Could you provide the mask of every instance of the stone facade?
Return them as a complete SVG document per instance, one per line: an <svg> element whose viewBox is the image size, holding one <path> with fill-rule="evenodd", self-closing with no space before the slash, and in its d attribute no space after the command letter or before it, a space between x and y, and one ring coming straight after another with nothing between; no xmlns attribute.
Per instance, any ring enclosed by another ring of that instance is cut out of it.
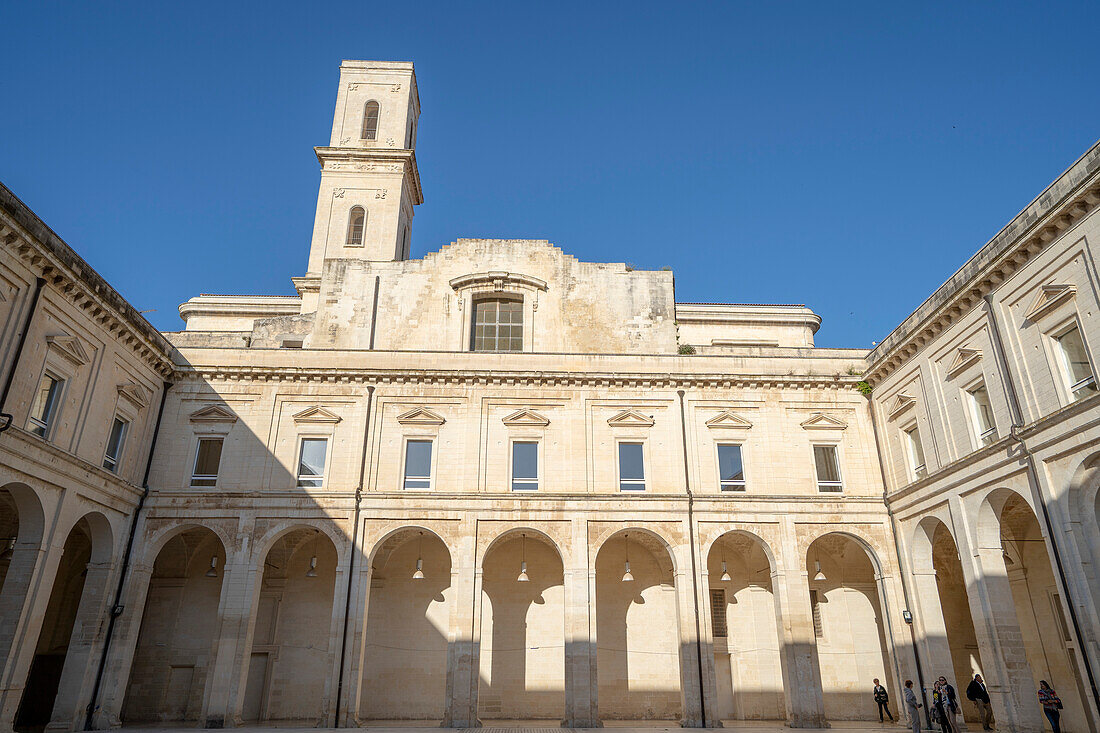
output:
<svg viewBox="0 0 1100 733"><path fill-rule="evenodd" d="M725 720L782 720L796 728L875 718L870 680L879 678L898 702L903 681L947 676L961 693L975 670L986 676L1000 730L1038 730L1035 682L1048 678L1063 696L1067 731L1096 728L1098 502L1100 429L1089 345L1097 342L1096 206L1100 201L1100 147L1090 151L873 351L813 347L820 319L806 306L677 303L672 273L578 260L546 241L461 239L419 260L408 259L413 213L423 199L414 151L420 106L412 64L345 61L341 73L331 140L316 152L323 171L306 273L293 279L298 296L200 295L179 307L187 329L160 335L5 188L0 193L0 359L6 427L0 439L0 728L78 729L150 722L235 726L248 722L347 726L412 719L459 728L506 720L554 720L575 728L643 718L713 728Z"/></svg>

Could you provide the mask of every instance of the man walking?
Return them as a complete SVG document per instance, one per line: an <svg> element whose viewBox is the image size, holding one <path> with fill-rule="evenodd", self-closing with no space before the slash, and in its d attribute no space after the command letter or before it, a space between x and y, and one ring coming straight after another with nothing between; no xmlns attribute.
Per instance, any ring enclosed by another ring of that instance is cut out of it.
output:
<svg viewBox="0 0 1100 733"><path fill-rule="evenodd" d="M893 723L894 719L888 707L889 696L886 688L881 685L876 677L873 681L874 685L873 690L873 698L878 707L878 712L880 719L880 723L884 722L883 712Z"/></svg>
<svg viewBox="0 0 1100 733"><path fill-rule="evenodd" d="M910 722L912 733L920 733L921 729L919 709L923 706L917 699L912 689L913 685L912 680L906 680L904 684L905 689L904 691L905 701L910 718Z"/></svg>
<svg viewBox="0 0 1100 733"><path fill-rule="evenodd" d="M973 702L978 709L980 719L984 730L992 730L992 713L989 695L983 680L980 674L975 674L973 679L969 684L966 691L966 697Z"/></svg>

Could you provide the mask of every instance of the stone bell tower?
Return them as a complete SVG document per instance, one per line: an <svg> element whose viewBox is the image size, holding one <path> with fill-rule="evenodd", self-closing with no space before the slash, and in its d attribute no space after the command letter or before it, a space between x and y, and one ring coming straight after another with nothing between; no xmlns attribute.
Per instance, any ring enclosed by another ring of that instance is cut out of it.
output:
<svg viewBox="0 0 1100 733"><path fill-rule="evenodd" d="M420 109L413 63L346 60L342 62L330 144L314 148L322 169L307 275L294 281L305 301L316 294L325 259L351 259L377 261L408 259L414 206L423 202L414 150Z"/></svg>

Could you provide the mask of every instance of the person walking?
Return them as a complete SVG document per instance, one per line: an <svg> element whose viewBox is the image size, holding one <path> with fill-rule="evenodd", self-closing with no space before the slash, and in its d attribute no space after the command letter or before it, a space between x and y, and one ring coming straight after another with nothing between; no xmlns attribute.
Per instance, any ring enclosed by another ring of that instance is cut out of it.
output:
<svg viewBox="0 0 1100 733"><path fill-rule="evenodd" d="M884 722L883 713L894 723L894 719L888 707L889 697L887 690L879 682L877 678L873 680L873 698L878 707L878 712L880 719L880 723Z"/></svg>
<svg viewBox="0 0 1100 733"><path fill-rule="evenodd" d="M946 707L948 702L946 693L943 683L939 680L934 681L932 696L932 722L939 725L942 733L953 733L947 719Z"/></svg>
<svg viewBox="0 0 1100 733"><path fill-rule="evenodd" d="M966 691L966 695L967 699L973 702L978 710L979 718L985 731L992 730L992 712L989 695L981 675L976 673L973 679L969 684Z"/></svg>
<svg viewBox="0 0 1100 733"><path fill-rule="evenodd" d="M905 703L909 713L911 729L912 733L920 733L921 729L919 709L923 706L917 699L913 690L913 684L912 680L906 680L904 684L904 693Z"/></svg>
<svg viewBox="0 0 1100 733"><path fill-rule="evenodd" d="M1038 699L1051 726L1054 733L1060 733L1060 710L1064 707L1056 693L1046 680L1041 680L1038 692Z"/></svg>
<svg viewBox="0 0 1100 733"><path fill-rule="evenodd" d="M961 733L956 718L960 710L956 692L944 676L940 676L938 680L944 696L943 711L950 733Z"/></svg>

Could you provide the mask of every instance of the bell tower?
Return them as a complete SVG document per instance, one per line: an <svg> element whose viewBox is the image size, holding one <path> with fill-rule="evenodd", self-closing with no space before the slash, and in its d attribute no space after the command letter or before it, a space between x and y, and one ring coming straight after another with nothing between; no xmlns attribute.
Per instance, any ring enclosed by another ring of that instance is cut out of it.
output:
<svg viewBox="0 0 1100 733"><path fill-rule="evenodd" d="M330 145L314 148L322 169L307 275L294 281L304 298L318 285L325 259L353 259L375 261L391 261L408 259L414 206L423 202L414 150L420 109L413 63L344 60L341 67Z"/></svg>

